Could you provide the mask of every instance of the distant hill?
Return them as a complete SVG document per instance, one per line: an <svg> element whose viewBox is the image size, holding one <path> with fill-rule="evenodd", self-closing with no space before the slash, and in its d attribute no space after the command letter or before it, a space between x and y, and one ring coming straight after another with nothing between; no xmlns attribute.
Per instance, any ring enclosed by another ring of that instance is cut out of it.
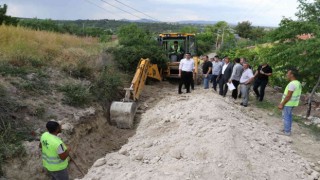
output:
<svg viewBox="0 0 320 180"><path fill-rule="evenodd" d="M185 20L183 21L179 21L176 23L185 24L192 24L207 25L213 25L217 23L219 21L211 21L197 20Z"/></svg>

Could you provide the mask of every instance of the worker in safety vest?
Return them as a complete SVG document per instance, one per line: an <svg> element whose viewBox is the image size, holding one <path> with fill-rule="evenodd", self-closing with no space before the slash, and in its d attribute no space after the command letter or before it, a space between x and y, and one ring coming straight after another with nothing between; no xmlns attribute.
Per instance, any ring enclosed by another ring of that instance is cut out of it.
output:
<svg viewBox="0 0 320 180"><path fill-rule="evenodd" d="M65 145L61 139L57 136L61 131L61 125L57 122L53 121L49 121L48 123L47 121L46 127L49 132L46 132L42 134L40 141L39 147L41 148L42 152L42 161L43 165L49 172L52 177L53 180L69 180L67 168L68 167L69 155L71 149Z"/></svg>
<svg viewBox="0 0 320 180"><path fill-rule="evenodd" d="M282 112L284 127L284 128L281 133L287 136L291 136L292 118L292 112L293 108L299 105L300 98L302 90L302 88L301 83L297 80L298 72L296 69L290 69L287 73L287 77L290 81L291 82L287 85L283 95L282 100L278 107Z"/></svg>
<svg viewBox="0 0 320 180"><path fill-rule="evenodd" d="M180 45L179 45L178 41L174 41L174 43L170 48L170 52L169 50L170 54L170 59L172 55L176 55L177 57L177 61L179 61L183 58L184 52L184 51Z"/></svg>

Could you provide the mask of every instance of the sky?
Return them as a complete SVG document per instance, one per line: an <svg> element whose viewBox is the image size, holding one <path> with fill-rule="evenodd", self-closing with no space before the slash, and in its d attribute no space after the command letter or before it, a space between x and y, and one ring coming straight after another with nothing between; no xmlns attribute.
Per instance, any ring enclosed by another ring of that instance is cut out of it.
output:
<svg viewBox="0 0 320 180"><path fill-rule="evenodd" d="M0 0L0 5L7 4L8 8L7 14L16 17L20 17L46 19L72 20L83 19L126 19L135 20L143 18L146 19L156 19L163 22L174 22L184 20L224 21L235 24L244 21L250 21L255 26L277 26L283 17L290 17L294 19L298 4L296 0Z"/></svg>

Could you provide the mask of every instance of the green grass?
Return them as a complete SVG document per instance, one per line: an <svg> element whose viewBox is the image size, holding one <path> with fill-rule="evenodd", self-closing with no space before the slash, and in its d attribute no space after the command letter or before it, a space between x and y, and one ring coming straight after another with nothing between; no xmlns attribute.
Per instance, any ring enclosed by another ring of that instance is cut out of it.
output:
<svg viewBox="0 0 320 180"><path fill-rule="evenodd" d="M4 175L3 174L1 166L8 159L15 157L20 157L25 155L25 150L21 142L25 140L29 140L33 137L27 132L30 132L27 126L22 123L18 116L14 116L18 111L20 106L15 100L8 96L6 91L4 87L0 85L0 145L1 143L0 150L0 176Z"/></svg>
<svg viewBox="0 0 320 180"><path fill-rule="evenodd" d="M66 104L77 107L82 107L89 104L90 103L92 99L92 95L90 92L90 88L84 85L80 84L65 84L57 89L64 93L64 97L63 102Z"/></svg>
<svg viewBox="0 0 320 180"><path fill-rule="evenodd" d="M281 118L282 116L282 111L279 110L277 106L277 104L271 102L266 100L265 100L261 102L258 101L252 102L257 108L263 109L268 111L269 112L274 113L275 116ZM299 116L293 115L293 121L299 124L299 126L303 127L309 130L316 136L317 140L320 140L320 128L316 125L315 124L307 125L305 124L306 120L303 118Z"/></svg>

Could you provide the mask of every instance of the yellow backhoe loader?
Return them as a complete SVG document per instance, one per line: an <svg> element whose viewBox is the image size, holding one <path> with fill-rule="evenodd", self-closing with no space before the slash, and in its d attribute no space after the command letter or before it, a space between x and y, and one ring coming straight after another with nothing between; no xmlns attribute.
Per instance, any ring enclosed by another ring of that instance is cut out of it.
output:
<svg viewBox="0 0 320 180"><path fill-rule="evenodd" d="M110 109L110 120L111 124L115 125L119 128L126 129L131 129L133 126L134 118L137 108L137 101L144 87L147 77L159 80L160 81L164 78L178 78L180 61L183 56L178 57L177 54L170 53L170 48L177 40L184 52L190 52L195 62L195 73L194 79L197 79L199 60L196 55L195 38L195 34L189 34L169 33L167 34L160 34L158 39L161 45L166 51L169 59L167 64L167 68L163 70L159 70L158 66L155 64L151 64L149 59L141 59L138 65L133 79L129 88L123 89L126 91L124 99L120 101L116 101L112 102Z"/></svg>
<svg viewBox="0 0 320 180"><path fill-rule="evenodd" d="M184 58L184 53L189 52L192 56L195 62L195 75L194 79L197 83L200 77L198 72L199 70L199 63L200 61L197 55L196 41L195 34L189 33L161 33L163 34L159 34L158 41L159 43L165 51L168 59L167 67L163 72L163 78L167 79L168 78L179 78L179 68L180 60Z"/></svg>

